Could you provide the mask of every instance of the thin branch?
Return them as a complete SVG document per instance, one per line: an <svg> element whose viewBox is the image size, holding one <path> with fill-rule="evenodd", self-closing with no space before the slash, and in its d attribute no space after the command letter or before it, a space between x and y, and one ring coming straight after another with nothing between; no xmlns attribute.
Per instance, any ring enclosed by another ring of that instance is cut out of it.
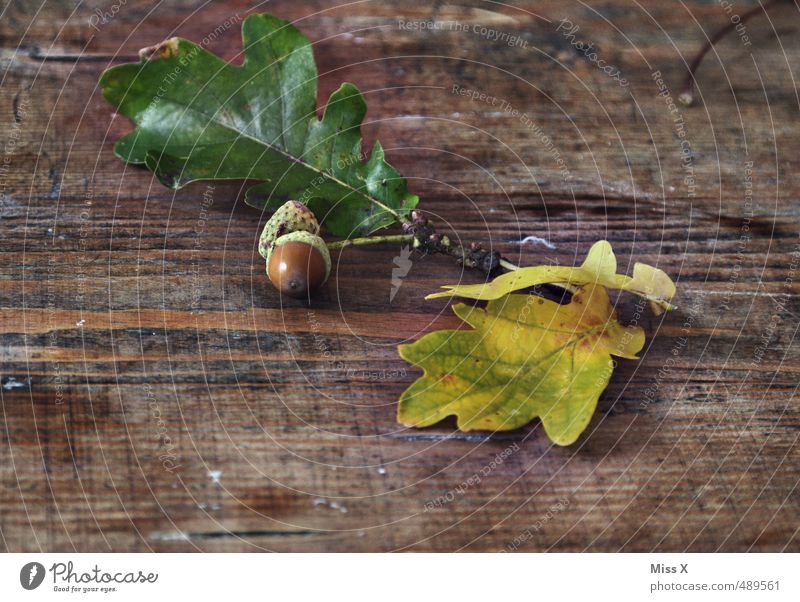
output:
<svg viewBox="0 0 800 602"><path fill-rule="evenodd" d="M383 235L363 237L343 240L330 243L327 246L330 251L342 249L351 246L359 246L389 243L412 243L415 237L411 234L400 234L398 235Z"/></svg>
<svg viewBox="0 0 800 602"><path fill-rule="evenodd" d="M773 6L785 0L769 0L765 3L757 6L744 13L739 20L735 23L731 21L711 36L694 58L689 68L683 92L678 97L680 102L686 106L690 106L694 100L694 94L695 74L705 56L716 43L736 28L739 24L743 24L748 21L751 17L766 11Z"/></svg>
<svg viewBox="0 0 800 602"><path fill-rule="evenodd" d="M464 267L477 269L488 275L494 274L500 269L511 271L518 269L516 265L503 258L498 251L484 250L480 244L474 243L467 246L453 243L447 236L437 233L433 224L424 213L418 210L413 210L409 219L402 222L403 234L370 236L350 239L333 242L327 245L330 251L340 250L352 246L361 246L388 243L412 243L414 250L422 254L443 254L453 257Z"/></svg>

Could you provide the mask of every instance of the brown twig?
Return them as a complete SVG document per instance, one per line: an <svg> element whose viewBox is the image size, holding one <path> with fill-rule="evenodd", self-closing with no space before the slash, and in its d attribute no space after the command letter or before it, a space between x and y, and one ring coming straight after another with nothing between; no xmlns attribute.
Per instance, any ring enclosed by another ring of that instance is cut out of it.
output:
<svg viewBox="0 0 800 602"><path fill-rule="evenodd" d="M409 218L402 221L403 234L391 235L379 235L356 238L333 242L327 245L330 251L339 250L351 246L359 246L389 243L411 243L414 249L423 254L444 254L455 258L462 265L468 268L477 269L490 276L501 269L508 271L515 270L519 267L503 258L499 252L486 250L479 243L475 243L465 246L453 243L446 235L442 235L436 232L433 222L427 219L424 213L418 210L413 210Z"/></svg>
<svg viewBox="0 0 800 602"><path fill-rule="evenodd" d="M411 214L411 220L403 223L403 232L414 236L414 248L424 254L440 253L454 257L462 265L468 268L477 269L488 275L494 274L502 267L509 270L513 265L502 258L498 251L483 249L480 243L472 243L468 246L459 245L451 241L448 236L437 233L432 221L428 220L424 213L415 209Z"/></svg>
<svg viewBox="0 0 800 602"><path fill-rule="evenodd" d="M765 4L757 6L744 13L739 20L735 23L731 21L712 35L697 54L693 60L689 68L683 92L678 97L680 102L686 106L690 106L694 100L694 94L695 74L705 56L715 44L733 30L740 24L744 24L752 17L768 10L773 6L785 0L768 0Z"/></svg>

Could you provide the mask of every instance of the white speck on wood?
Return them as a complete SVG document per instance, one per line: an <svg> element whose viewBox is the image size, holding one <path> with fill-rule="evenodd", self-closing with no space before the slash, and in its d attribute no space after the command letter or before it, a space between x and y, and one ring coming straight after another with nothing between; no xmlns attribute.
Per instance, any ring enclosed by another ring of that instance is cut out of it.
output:
<svg viewBox="0 0 800 602"><path fill-rule="evenodd" d="M518 244L523 245L528 243L535 244L540 244L552 250L556 249L556 246L551 243L542 237L532 236L527 236L521 240L520 240Z"/></svg>
<svg viewBox="0 0 800 602"><path fill-rule="evenodd" d="M162 541L186 541L190 539L187 533L180 531L174 532L155 532L150 535L150 538L155 540Z"/></svg>
<svg viewBox="0 0 800 602"><path fill-rule="evenodd" d="M321 497L317 497L312 500L314 507L318 507L325 506L343 513L347 513L348 511L347 507L335 501L330 501L326 499Z"/></svg>
<svg viewBox="0 0 800 602"><path fill-rule="evenodd" d="M3 385L3 389L8 390L12 390L16 388L21 388L26 386L26 383L18 381L13 377L9 377ZM28 379L27 383L30 384L30 379Z"/></svg>

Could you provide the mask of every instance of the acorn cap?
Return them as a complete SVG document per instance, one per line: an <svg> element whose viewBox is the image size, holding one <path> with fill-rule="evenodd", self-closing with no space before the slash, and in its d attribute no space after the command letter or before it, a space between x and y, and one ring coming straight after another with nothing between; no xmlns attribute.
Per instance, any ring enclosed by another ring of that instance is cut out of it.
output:
<svg viewBox="0 0 800 602"><path fill-rule="evenodd" d="M306 231L296 231L279 237L271 246L267 263L267 274L271 281L282 294L298 298L309 298L311 293L324 284L330 274L331 262L328 248L320 237Z"/></svg>
<svg viewBox="0 0 800 602"><path fill-rule="evenodd" d="M268 260L271 247L276 240L286 234L298 231L303 231L317 234L320 227L318 221L312 211L302 202L291 200L279 207L267 222L260 236L258 249L261 256Z"/></svg>

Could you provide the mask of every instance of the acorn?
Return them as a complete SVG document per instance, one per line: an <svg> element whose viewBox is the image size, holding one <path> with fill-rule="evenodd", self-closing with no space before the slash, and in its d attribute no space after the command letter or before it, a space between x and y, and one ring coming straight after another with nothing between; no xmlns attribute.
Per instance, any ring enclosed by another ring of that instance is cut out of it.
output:
<svg viewBox="0 0 800 602"><path fill-rule="evenodd" d="M269 254L274 242L283 235L293 232L302 231L318 234L320 226L313 212L302 202L290 200L277 209L267 222L260 236L258 249L260 255L269 261Z"/></svg>
<svg viewBox="0 0 800 602"><path fill-rule="evenodd" d="M312 293L325 283L330 273L331 261L327 246L319 236L308 231L300 230L279 236L272 244L268 254L267 271L270 280L281 293L294 298L308 299Z"/></svg>

